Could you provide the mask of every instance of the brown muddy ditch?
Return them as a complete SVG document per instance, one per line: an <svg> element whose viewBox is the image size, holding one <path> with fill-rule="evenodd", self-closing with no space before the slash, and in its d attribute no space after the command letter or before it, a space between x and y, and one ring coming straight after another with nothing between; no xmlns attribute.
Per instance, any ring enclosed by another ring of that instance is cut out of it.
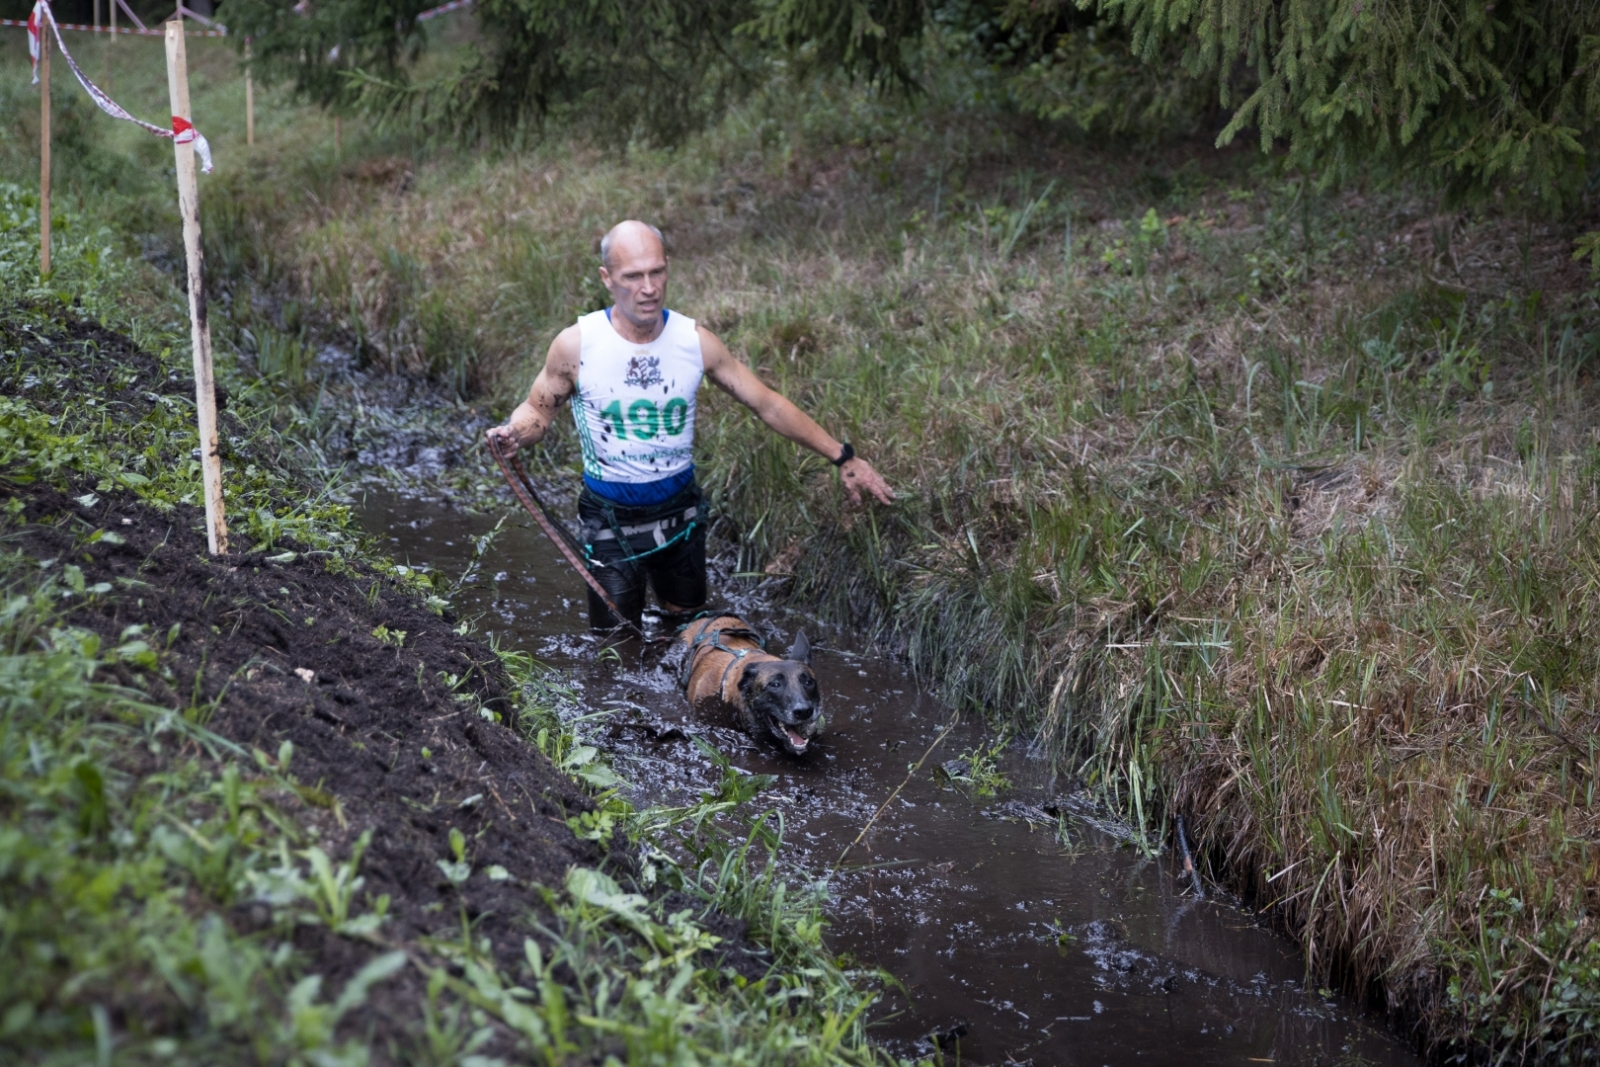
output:
<svg viewBox="0 0 1600 1067"><path fill-rule="evenodd" d="M1135 835L1016 745L1000 746L980 722L960 721L828 880L829 943L836 953L894 976L872 1014L874 1038L902 1056L944 1054L945 1062L1113 1065L1145 1062L1412 1065L1418 1060L1378 1019L1342 997L1307 986L1302 956L1243 903L1212 886L1201 900L1180 884L1170 850L1141 847ZM785 857L808 877L822 879L955 714L920 689L900 666L859 640L767 603L752 583L713 573L722 602L785 644L799 627L810 634L829 727L805 758L790 758L688 708L677 689L671 656L624 642L614 652L587 631L582 583L521 513L485 515L375 486L357 498L359 520L400 562L429 568L455 583L453 609L486 633L567 671L590 739L607 750L640 805L681 803L714 788L721 771L696 742L708 742L744 771L775 779L753 803L782 817ZM988 795L971 781L990 769L1009 783Z"/></svg>

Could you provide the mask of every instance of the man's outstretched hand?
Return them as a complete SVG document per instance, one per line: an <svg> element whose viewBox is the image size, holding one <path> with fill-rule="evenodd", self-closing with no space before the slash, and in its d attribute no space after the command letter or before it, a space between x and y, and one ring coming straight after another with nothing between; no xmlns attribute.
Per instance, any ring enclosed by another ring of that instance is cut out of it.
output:
<svg viewBox="0 0 1600 1067"><path fill-rule="evenodd" d="M486 432L485 437L492 445L496 446L501 454L508 457L516 453L522 444L520 438L510 424L490 427Z"/></svg>
<svg viewBox="0 0 1600 1067"><path fill-rule="evenodd" d="M891 504L895 498L893 492L885 481L865 459L854 457L840 467L842 481L851 504L861 503L863 490L885 505Z"/></svg>

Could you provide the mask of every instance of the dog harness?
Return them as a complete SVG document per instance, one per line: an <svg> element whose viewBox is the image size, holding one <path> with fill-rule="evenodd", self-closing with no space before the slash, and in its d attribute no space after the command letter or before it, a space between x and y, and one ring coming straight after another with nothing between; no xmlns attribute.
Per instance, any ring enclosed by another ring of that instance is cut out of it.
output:
<svg viewBox="0 0 1600 1067"><path fill-rule="evenodd" d="M599 496L626 505L649 505L669 499L691 479L696 396L703 374L703 357L694 319L663 310L663 330L653 341L641 345L623 338L612 325L609 309L584 315L577 320L581 338L577 391L572 407L582 450L585 482Z"/></svg>
<svg viewBox="0 0 1600 1067"><path fill-rule="evenodd" d="M718 697L727 702L726 683L732 668L753 652L765 652L766 640L762 635L747 627L730 628L714 630L708 625L691 642L689 655L685 659L679 687L687 690L694 666L701 654L713 649L727 653L732 657L725 667L719 682ZM722 642L723 635L746 638L756 641L758 648L731 648Z"/></svg>

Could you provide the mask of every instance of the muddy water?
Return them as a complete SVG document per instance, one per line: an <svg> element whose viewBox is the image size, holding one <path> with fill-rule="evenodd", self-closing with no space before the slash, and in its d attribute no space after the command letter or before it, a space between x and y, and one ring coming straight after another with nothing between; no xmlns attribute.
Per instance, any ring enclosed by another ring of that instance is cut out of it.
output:
<svg viewBox="0 0 1600 1067"><path fill-rule="evenodd" d="M1099 818L1082 797L1064 796L1042 762L1006 749L998 764L1011 785L994 796L977 796L933 770L993 742L979 724L959 723L849 856L831 884L831 944L834 950L891 973L903 985L875 1007L873 1034L900 1055L929 1056L931 1034L960 1043L960 1062L1106 1065L1143 1063L1416 1064L1415 1057L1347 1001L1306 988L1298 952L1238 903L1214 890L1202 901L1178 889L1171 857L1149 858L1128 843L1126 831ZM756 595L733 593L726 602L764 631L790 638L798 625L810 628L829 727L804 760L789 759L689 710L657 657L624 647L621 660L596 661L600 643L586 631L583 586L531 525L512 517L481 556L476 546L495 521L384 491L369 491L359 510L366 529L387 540L395 557L463 580L453 599L459 613L554 666L570 669L586 711L610 710L599 737L643 803L678 803L713 785L718 773L690 738L698 734L731 756L736 767L778 778L757 802L783 813L788 856L810 872L826 872L953 716L888 659L851 651L849 638L764 606ZM728 595L739 583L714 575L714 587Z"/></svg>

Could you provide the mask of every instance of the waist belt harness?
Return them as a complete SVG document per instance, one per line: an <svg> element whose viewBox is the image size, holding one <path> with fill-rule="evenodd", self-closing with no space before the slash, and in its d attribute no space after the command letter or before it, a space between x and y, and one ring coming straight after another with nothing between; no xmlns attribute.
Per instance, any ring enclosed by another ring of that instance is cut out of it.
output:
<svg viewBox="0 0 1600 1067"><path fill-rule="evenodd" d="M692 506L678 515L668 517L648 524L629 526L615 526L601 529L591 535L590 539L592 543L621 539L630 540L641 535L652 534L656 548L662 548L669 544L675 530L686 524L692 527L699 514L699 506Z"/></svg>
<svg viewBox="0 0 1600 1067"><path fill-rule="evenodd" d="M584 557L592 568L631 565L689 538L699 524L702 503L698 502L681 511L648 523L624 526L620 521L613 506L602 498L596 497L604 513L604 520L592 519L585 522ZM615 541L624 553L622 559L608 561L597 559L593 550L597 544ZM636 541L648 537L650 546L641 551L635 547Z"/></svg>

